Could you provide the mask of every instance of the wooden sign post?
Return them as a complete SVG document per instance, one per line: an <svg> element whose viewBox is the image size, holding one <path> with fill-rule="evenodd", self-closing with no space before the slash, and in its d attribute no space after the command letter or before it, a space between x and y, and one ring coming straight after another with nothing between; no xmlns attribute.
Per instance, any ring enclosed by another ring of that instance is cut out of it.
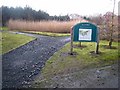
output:
<svg viewBox="0 0 120 90"><path fill-rule="evenodd" d="M97 36L96 49L96 54L99 54L99 28L97 28Z"/></svg>
<svg viewBox="0 0 120 90"><path fill-rule="evenodd" d="M98 54L99 48L99 30L96 25L95 25L91 23L85 22L83 23L79 23L73 26L71 30L71 51L70 52L72 56L73 52L73 41L78 42L96 42L96 48L95 53Z"/></svg>
<svg viewBox="0 0 120 90"><path fill-rule="evenodd" d="M70 55L73 55L73 28L71 28L71 46L70 51Z"/></svg>

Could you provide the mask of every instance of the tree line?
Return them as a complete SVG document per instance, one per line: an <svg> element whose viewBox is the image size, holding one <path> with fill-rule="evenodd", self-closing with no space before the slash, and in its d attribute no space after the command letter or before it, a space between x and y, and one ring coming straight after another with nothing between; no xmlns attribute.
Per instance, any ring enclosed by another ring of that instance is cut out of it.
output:
<svg viewBox="0 0 120 90"><path fill-rule="evenodd" d="M0 6L0 11L2 11L1 18L2 16L2 20L0 22L2 22L2 26L6 26L7 21L11 20L10 19L16 20L17 19L28 20L35 21L46 20L50 20L65 21L69 21L70 19L68 15L60 16L51 16L47 13L41 10L37 11L32 9L32 8L27 6L23 8L21 7L15 7L17 8L10 7L10 8L6 6L2 6L1 8Z"/></svg>

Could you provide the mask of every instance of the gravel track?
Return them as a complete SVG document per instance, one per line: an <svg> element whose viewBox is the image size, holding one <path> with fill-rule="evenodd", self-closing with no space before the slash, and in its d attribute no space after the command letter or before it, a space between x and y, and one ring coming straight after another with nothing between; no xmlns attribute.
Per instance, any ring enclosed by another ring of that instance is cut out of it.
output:
<svg viewBox="0 0 120 90"><path fill-rule="evenodd" d="M64 45L68 42L70 41L70 37L54 37L46 36L31 34L25 34L31 36L36 37L36 39L18 48L7 53L3 55L2 56L2 82L3 80L2 87L5 88L18 88L29 87L27 86L31 84L30 83L40 72L42 68L45 64L46 61L58 50ZM19 34L23 34L25 33L21 33Z"/></svg>

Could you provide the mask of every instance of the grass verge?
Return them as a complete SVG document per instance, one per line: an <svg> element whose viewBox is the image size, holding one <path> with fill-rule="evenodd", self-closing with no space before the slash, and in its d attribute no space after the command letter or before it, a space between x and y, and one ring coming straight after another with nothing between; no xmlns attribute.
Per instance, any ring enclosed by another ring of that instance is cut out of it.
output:
<svg viewBox="0 0 120 90"><path fill-rule="evenodd" d="M42 32L30 31L24 31L27 33L35 34L48 36L57 37L66 36L70 36L70 33L56 33L46 32Z"/></svg>
<svg viewBox="0 0 120 90"><path fill-rule="evenodd" d="M55 37L68 36L70 36L70 33L57 33L45 32L36 31L32 31L20 30L13 30L17 32L18 31L27 33L34 34L42 35ZM8 30L8 27L0 27L0 30Z"/></svg>
<svg viewBox="0 0 120 90"><path fill-rule="evenodd" d="M68 54L70 50L70 43L66 44L62 49L57 52L46 62L45 66L42 70L41 75L35 80L35 84L32 86L39 87L44 87L46 84L46 82L50 84L52 81L51 77L52 78L56 76L63 75L64 75L75 72L80 71L84 69L97 68L110 65L116 63L117 63L118 59L118 43L117 42L113 42L113 46L117 48L117 49L106 49L104 46L108 44L108 41L101 41L100 44L100 49L99 47L100 54L96 55L98 54L90 53L90 52L95 50L95 43L85 42L81 44L86 47L81 48L77 45L79 45L79 43L74 43L74 53L76 54L72 55Z"/></svg>
<svg viewBox="0 0 120 90"><path fill-rule="evenodd" d="M8 27L0 27L0 30L8 30Z"/></svg>
<svg viewBox="0 0 120 90"><path fill-rule="evenodd" d="M29 36L17 34L6 32L2 32L2 39L0 43L1 46L2 44L2 53L0 53L1 54L7 53L8 52L14 49L27 43L35 39L35 38Z"/></svg>

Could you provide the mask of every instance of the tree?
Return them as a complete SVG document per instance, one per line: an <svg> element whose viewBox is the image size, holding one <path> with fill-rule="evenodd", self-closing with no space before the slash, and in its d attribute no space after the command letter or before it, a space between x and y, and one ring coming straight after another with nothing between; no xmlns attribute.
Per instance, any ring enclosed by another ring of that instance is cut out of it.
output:
<svg viewBox="0 0 120 90"><path fill-rule="evenodd" d="M110 50L112 48L113 36L113 31L114 27L113 29L114 25L113 23L114 19L114 14L115 4L115 0L114 1L113 9L112 18L111 26L110 33L110 37L109 44Z"/></svg>
<svg viewBox="0 0 120 90"><path fill-rule="evenodd" d="M112 17L111 19L112 15L112 12L108 12L104 15L104 19L103 26L105 27L103 27L105 35L107 39L108 40L109 40L111 36L110 37L111 31L111 27Z"/></svg>
<svg viewBox="0 0 120 90"><path fill-rule="evenodd" d="M68 15L62 16L49 16L49 14L45 12L40 10L38 11L33 10L33 9L28 6L24 7L25 8L17 7L15 8L11 7L9 8L5 6L1 6L3 7L0 7L0 10L2 10L2 16L1 14L2 18L2 20L1 18L3 26L5 26L7 22L11 19L16 20L16 19L29 20L33 21L48 20L52 20L65 21L69 21L70 19Z"/></svg>
<svg viewBox="0 0 120 90"><path fill-rule="evenodd" d="M7 21L10 19L10 12L8 7L1 6L3 7L1 7L2 9L2 26L5 26Z"/></svg>

